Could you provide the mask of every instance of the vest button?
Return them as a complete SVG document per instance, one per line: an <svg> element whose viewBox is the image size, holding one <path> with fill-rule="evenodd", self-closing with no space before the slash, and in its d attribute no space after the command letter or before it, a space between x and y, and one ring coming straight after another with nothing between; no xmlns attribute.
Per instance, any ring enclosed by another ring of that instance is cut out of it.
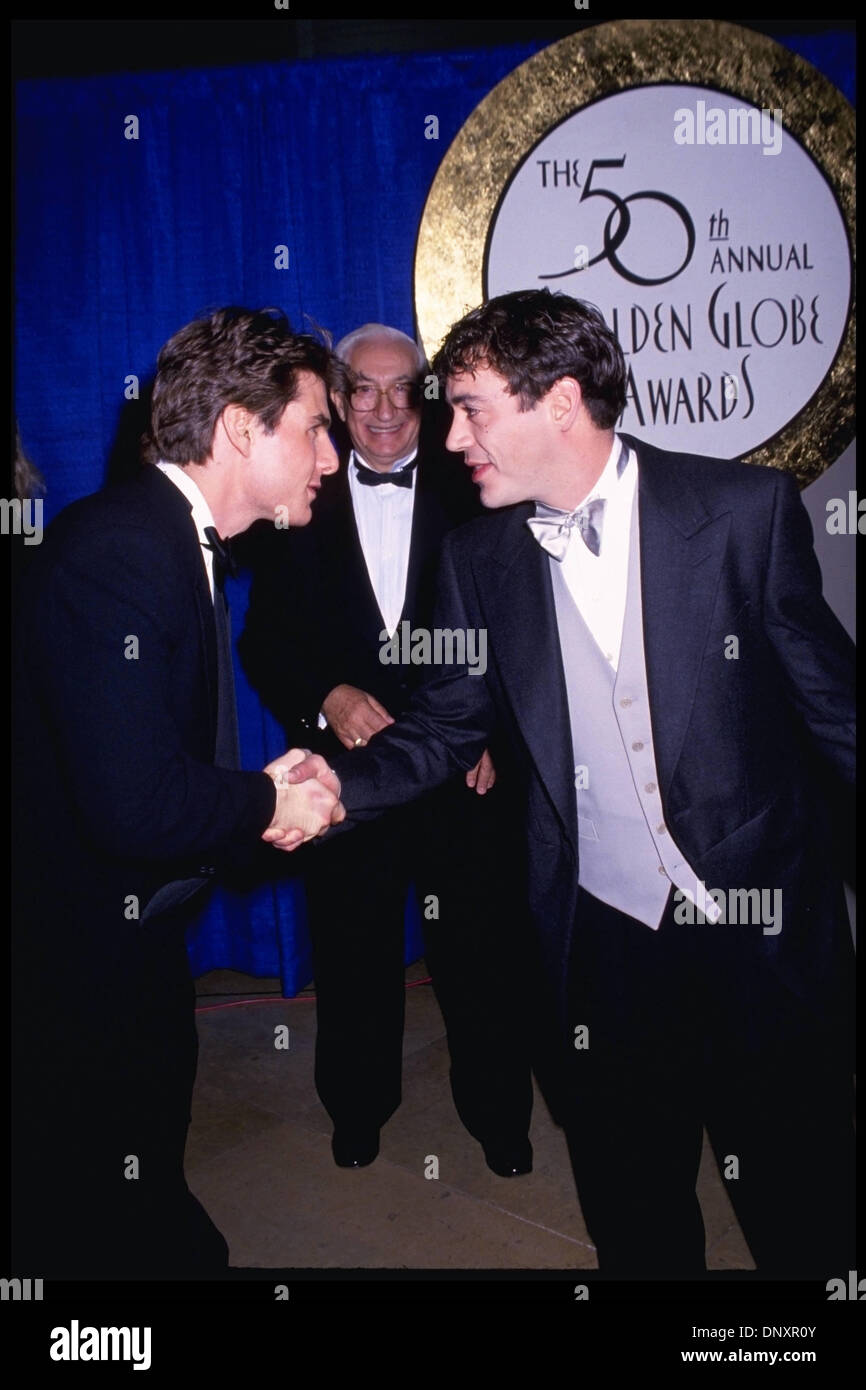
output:
<svg viewBox="0 0 866 1390"><path fill-rule="evenodd" d="M667 876L666 871L663 865L658 865L658 873Z"/></svg>
<svg viewBox="0 0 866 1390"><path fill-rule="evenodd" d="M639 752L643 750L644 746L643 742L639 741L632 742L632 749Z"/></svg>
<svg viewBox="0 0 866 1390"><path fill-rule="evenodd" d="M645 791L648 793L652 793L656 791L656 785L654 782L650 782L645 785Z"/></svg>
<svg viewBox="0 0 866 1390"><path fill-rule="evenodd" d="M630 706L633 702L632 697L625 697L620 700L620 707L626 708Z"/></svg>
<svg viewBox="0 0 866 1390"><path fill-rule="evenodd" d="M660 835L667 834L666 827L664 824L657 826L657 833Z"/></svg>

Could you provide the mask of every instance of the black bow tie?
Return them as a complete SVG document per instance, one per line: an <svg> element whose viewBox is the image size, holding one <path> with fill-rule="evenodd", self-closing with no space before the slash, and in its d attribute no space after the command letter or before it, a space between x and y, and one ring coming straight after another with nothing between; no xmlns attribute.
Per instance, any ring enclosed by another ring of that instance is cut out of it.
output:
<svg viewBox="0 0 866 1390"><path fill-rule="evenodd" d="M219 570L222 575L228 574L235 580L238 576L238 570L232 553L230 540L223 540L219 535L215 527L206 527L204 533L208 543L208 548L213 552L215 571Z"/></svg>
<svg viewBox="0 0 866 1390"><path fill-rule="evenodd" d="M417 456L412 461L395 472L381 473L367 467L355 459L355 468L359 482L367 486L374 487L389 483L397 487L410 488L412 484L412 472L418 461Z"/></svg>

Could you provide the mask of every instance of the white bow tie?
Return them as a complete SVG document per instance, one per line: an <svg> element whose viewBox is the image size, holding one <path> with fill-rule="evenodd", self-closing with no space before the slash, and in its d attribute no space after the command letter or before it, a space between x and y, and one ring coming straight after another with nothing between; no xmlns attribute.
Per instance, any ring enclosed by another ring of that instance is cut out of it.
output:
<svg viewBox="0 0 866 1390"><path fill-rule="evenodd" d="M558 561L562 561L567 551L574 528L578 530L587 546L596 557L600 552L605 503L605 498L596 498L581 505L568 514L559 513L549 517L539 516L527 519L526 524L541 546ZM624 441L620 440L620 450L616 466L617 480L622 476L628 461L628 449Z"/></svg>
<svg viewBox="0 0 866 1390"><path fill-rule="evenodd" d="M579 532L590 551L596 556L600 554L605 498L596 498L563 516L527 518L526 524L541 546L558 561L563 561L575 529Z"/></svg>

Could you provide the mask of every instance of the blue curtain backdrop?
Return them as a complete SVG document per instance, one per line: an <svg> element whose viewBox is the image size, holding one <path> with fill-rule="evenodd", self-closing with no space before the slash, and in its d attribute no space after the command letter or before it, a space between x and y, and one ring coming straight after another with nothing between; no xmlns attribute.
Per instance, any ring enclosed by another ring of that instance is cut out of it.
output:
<svg viewBox="0 0 866 1390"><path fill-rule="evenodd" d="M17 90L16 407L24 450L46 478L45 522L69 502L104 485L110 459L128 447L126 378L149 379L161 344L189 319L220 304L277 305L302 329L307 315L339 336L365 321L383 321L413 333L412 267L415 241L425 199L441 158L469 113L502 77L544 45L533 43L464 53L396 55L25 82ZM282 979L284 993L293 994L313 976L299 883L285 880L244 895L219 890L190 939L194 973L222 967ZM280 729L249 688L236 661L243 765L254 769L283 751ZM854 102L853 42L846 33L779 38L829 77ZM249 581L241 578L230 593L235 635L241 630ZM407 910L407 961L422 954L416 908ZM439 141L424 139L425 116L439 117ZM289 268L274 268L278 245L289 248ZM127 117L138 117L139 139L124 138Z"/></svg>

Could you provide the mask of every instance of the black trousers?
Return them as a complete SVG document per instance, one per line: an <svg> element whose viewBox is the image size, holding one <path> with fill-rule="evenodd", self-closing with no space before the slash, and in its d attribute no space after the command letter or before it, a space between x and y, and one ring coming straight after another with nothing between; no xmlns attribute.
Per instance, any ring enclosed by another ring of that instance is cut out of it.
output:
<svg viewBox="0 0 866 1390"><path fill-rule="evenodd" d="M186 904L144 923L118 922L113 933L73 932L43 959L34 949L17 954L23 971L15 992L13 1091L13 1255L16 1271L63 1279L132 1277L181 1278L212 1276L227 1268L228 1245L186 1185L183 1162L198 1052L193 993L184 933L198 905Z"/></svg>
<svg viewBox="0 0 866 1390"><path fill-rule="evenodd" d="M521 958L527 916L512 841L519 845L514 819L499 785L481 798L459 779L422 799L324 843L311 852L306 884L317 1002L316 1085L321 1099L336 1127L378 1129L400 1105L405 992L404 919L407 890L414 880L421 909L426 961L446 1026L453 1100L464 1126L481 1142L514 1141L527 1136L532 1100L528 1033L517 1024L521 993Z"/></svg>
<svg viewBox="0 0 866 1390"><path fill-rule="evenodd" d="M854 1266L854 1140L851 1077L839 1035L839 1018L816 1018L747 944L743 933L761 931L760 926L676 924L671 901L656 932L580 890L569 976L569 1026L576 1045L568 1045L573 1103L567 1130L581 1205L603 1271L623 1277L690 1278L705 1271L704 1228L695 1189L704 1126L759 1273L772 1278L827 1279Z"/></svg>

